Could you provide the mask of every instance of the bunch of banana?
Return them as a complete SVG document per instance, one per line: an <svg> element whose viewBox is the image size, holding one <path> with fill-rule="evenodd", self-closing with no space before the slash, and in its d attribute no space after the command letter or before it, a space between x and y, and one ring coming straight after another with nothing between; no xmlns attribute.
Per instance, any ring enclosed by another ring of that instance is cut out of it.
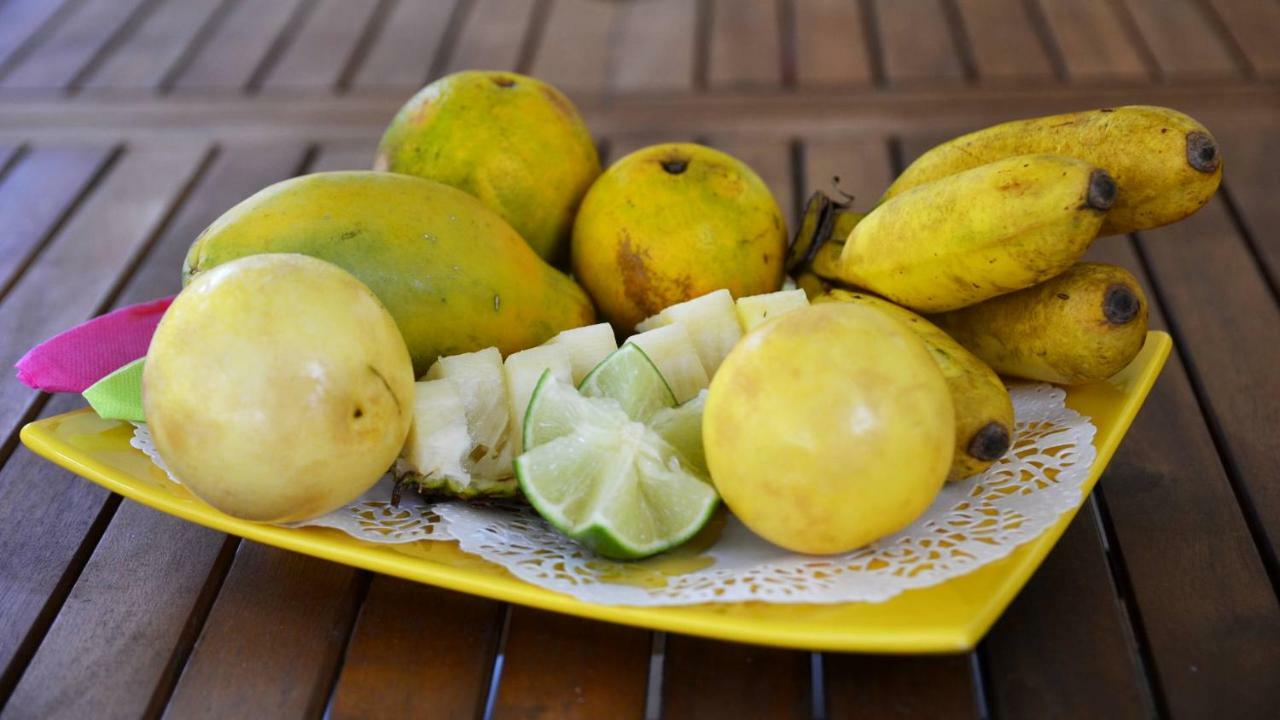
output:
<svg viewBox="0 0 1280 720"><path fill-rule="evenodd" d="M855 302L875 308L911 327L932 352L950 386L956 410L957 442L951 480L978 473L1009 450L1013 422L1008 393L996 375L1073 385L1105 380L1127 365L1140 351L1147 331L1148 304L1136 279L1122 267L1078 261L1096 237L1154 228L1187 217L1208 202L1221 182L1222 160L1209 130L1184 114L1166 108L1129 106L1011 122L962 136L931 149L909 166L892 184L871 212L860 213L820 192L809 198L786 268L813 302Z"/></svg>

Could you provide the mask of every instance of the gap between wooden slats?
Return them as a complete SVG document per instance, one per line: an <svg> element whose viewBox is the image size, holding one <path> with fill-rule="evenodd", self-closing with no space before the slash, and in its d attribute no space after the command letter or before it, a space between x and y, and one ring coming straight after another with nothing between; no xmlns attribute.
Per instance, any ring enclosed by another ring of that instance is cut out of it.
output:
<svg viewBox="0 0 1280 720"><path fill-rule="evenodd" d="M154 7L140 22L121 38L116 48L97 63L91 63L82 69L72 81L69 88L72 92L84 90L153 90L160 84L171 67L180 60L187 47L193 43L208 23L215 21L225 4L224 0L184 0L179 2L166 2Z"/></svg>
<svg viewBox="0 0 1280 720"><path fill-rule="evenodd" d="M99 62L130 29L139 22L154 5L157 0L85 0L15 64L10 67L0 81L0 88L31 90L59 91L71 84L84 69Z"/></svg>
<svg viewBox="0 0 1280 720"><path fill-rule="evenodd" d="M217 26L198 42L164 82L163 90L176 93L239 93L253 83L261 68L270 63L300 24L311 6L304 0L276 0L267 4L250 0L228 0L233 4Z"/></svg>
<svg viewBox="0 0 1280 720"><path fill-rule="evenodd" d="M73 10L77 0L12 0L0 6L0 77L24 54L34 47Z"/></svg>

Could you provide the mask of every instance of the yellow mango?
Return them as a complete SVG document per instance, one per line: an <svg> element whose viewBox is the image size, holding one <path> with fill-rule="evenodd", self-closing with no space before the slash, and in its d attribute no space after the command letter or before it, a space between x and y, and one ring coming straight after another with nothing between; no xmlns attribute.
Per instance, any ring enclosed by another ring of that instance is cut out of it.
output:
<svg viewBox="0 0 1280 720"><path fill-rule="evenodd" d="M404 175L366 171L315 173L274 184L236 205L207 228L190 247L183 269L184 284L200 273L235 258L264 253L297 253L320 258L343 268L365 283L388 309L405 338L417 376L425 373L438 356L460 354L496 345L505 355L537 345L565 329L592 323L595 315L590 301L578 284L540 259L508 224L470 195L439 183Z"/></svg>

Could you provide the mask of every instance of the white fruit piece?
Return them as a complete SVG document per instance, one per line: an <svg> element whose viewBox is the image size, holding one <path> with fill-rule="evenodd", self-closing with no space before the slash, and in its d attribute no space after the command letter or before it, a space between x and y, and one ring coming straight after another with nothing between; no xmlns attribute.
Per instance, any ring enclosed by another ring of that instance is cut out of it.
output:
<svg viewBox="0 0 1280 720"><path fill-rule="evenodd" d="M795 279L792 276L786 275L780 289L782 291L789 291L797 289L797 284Z"/></svg>
<svg viewBox="0 0 1280 720"><path fill-rule="evenodd" d="M655 365L669 385L678 403L683 403L692 398L709 385L709 379L687 330L680 324L671 324L647 331L630 337L626 342L638 345Z"/></svg>
<svg viewBox="0 0 1280 720"><path fill-rule="evenodd" d="M587 374L617 348L616 338L612 327L608 322L563 331L544 344L564 346L571 364L572 380L575 385L581 382Z"/></svg>
<svg viewBox="0 0 1280 720"><path fill-rule="evenodd" d="M749 332L765 321L810 305L804 290L795 289L745 297L737 300L736 307L738 319L744 333Z"/></svg>
<svg viewBox="0 0 1280 720"><path fill-rule="evenodd" d="M635 326L636 333L642 333L671 324L669 319L661 312L643 320Z"/></svg>
<svg viewBox="0 0 1280 720"><path fill-rule="evenodd" d="M732 295L727 289L721 289L694 299L668 307L660 313L671 324L683 325L689 336L708 376L713 376L721 363L741 338L743 330L739 324Z"/></svg>
<svg viewBox="0 0 1280 720"><path fill-rule="evenodd" d="M532 394L544 371L550 370L555 378L567 384L572 384L572 367L567 346L563 344L546 344L508 355L505 362L505 371L512 418L510 441L515 456L521 452L521 440L524 417Z"/></svg>
<svg viewBox="0 0 1280 720"><path fill-rule="evenodd" d="M513 477L512 461L514 456L510 441L511 411L501 354L497 348L491 347L480 351L439 358L426 375L429 380L444 379L454 383L464 406L471 444L464 465L475 478L488 480Z"/></svg>
<svg viewBox="0 0 1280 720"><path fill-rule="evenodd" d="M415 383L413 405L413 422L401 455L412 471L431 479L450 479L464 485L471 479L463 463L472 446L463 401L455 384L447 380L429 380Z"/></svg>

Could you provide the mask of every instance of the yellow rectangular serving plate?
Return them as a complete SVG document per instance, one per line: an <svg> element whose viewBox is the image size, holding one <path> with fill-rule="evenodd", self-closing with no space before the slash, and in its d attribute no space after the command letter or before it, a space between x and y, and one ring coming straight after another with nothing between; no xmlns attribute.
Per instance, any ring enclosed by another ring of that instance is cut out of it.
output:
<svg viewBox="0 0 1280 720"><path fill-rule="evenodd" d="M1046 556L1076 513L1066 513L1053 526L1003 559L943 583L903 593L879 604L862 602L828 605L788 605L754 602L653 608L597 605L525 583L498 566L461 551L455 542L421 542L398 545L367 543L335 530L319 528L293 529L238 520L211 508L171 481L140 452L129 445L133 427L124 422L104 420L87 409L34 422L22 428L21 439L35 453L114 492L171 515L258 542L381 573L490 598L598 620L733 641L811 650L896 653L940 653L968 651L979 641ZM1165 362L1173 343L1165 332L1149 332L1143 349L1130 365L1107 382L1068 389L1067 405L1091 418L1097 428L1097 458L1085 484L1086 492L1092 489L1139 410Z"/></svg>

